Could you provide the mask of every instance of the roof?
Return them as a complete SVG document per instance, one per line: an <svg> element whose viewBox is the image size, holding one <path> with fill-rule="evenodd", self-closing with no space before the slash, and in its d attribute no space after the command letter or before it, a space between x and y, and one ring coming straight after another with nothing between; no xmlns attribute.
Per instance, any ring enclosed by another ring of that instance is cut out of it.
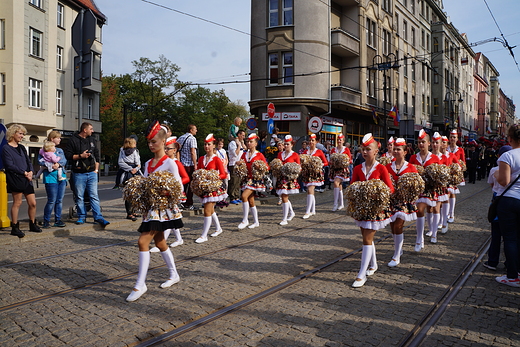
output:
<svg viewBox="0 0 520 347"><path fill-rule="evenodd" d="M89 9L96 15L96 17L104 23L107 21L107 17L100 11L96 4L94 0L70 0L75 3L81 7Z"/></svg>

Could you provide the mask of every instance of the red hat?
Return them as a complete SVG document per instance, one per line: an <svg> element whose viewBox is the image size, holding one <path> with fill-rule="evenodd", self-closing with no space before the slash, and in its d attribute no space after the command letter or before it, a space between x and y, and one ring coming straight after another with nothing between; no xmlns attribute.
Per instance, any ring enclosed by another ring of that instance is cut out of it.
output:
<svg viewBox="0 0 520 347"><path fill-rule="evenodd" d="M312 139L316 139L317 138L316 133L315 135L314 133L310 135L309 138Z"/></svg>
<svg viewBox="0 0 520 347"><path fill-rule="evenodd" d="M423 129L421 129L418 136L419 139L423 139L425 138L427 134L425 130Z"/></svg>
<svg viewBox="0 0 520 347"><path fill-rule="evenodd" d="M448 142L449 141L448 137L444 136L442 136L442 141L444 142Z"/></svg>
<svg viewBox="0 0 520 347"><path fill-rule="evenodd" d="M443 139L442 138L441 135L437 132L436 131L433 135L432 139L436 141L439 140Z"/></svg>
<svg viewBox="0 0 520 347"><path fill-rule="evenodd" d="M291 135L286 135L284 139L285 142L292 142L293 139Z"/></svg>
<svg viewBox="0 0 520 347"><path fill-rule="evenodd" d="M146 138L149 140L153 139L161 129L161 127L160 123L156 120L149 128L148 134L147 134Z"/></svg>
<svg viewBox="0 0 520 347"><path fill-rule="evenodd" d="M216 140L213 134L212 133L206 136L208 137L205 138L205 142L207 143L211 142L216 141Z"/></svg>
<svg viewBox="0 0 520 347"><path fill-rule="evenodd" d="M344 139L345 138L344 133L343 135L342 133L338 135L338 139Z"/></svg>
<svg viewBox="0 0 520 347"><path fill-rule="evenodd" d="M173 137L169 137L166 141L166 146L171 145L177 142L177 137L175 136L171 136Z"/></svg>
<svg viewBox="0 0 520 347"><path fill-rule="evenodd" d="M458 133L456 129L453 129L450 133L450 135L457 135L458 137Z"/></svg>
<svg viewBox="0 0 520 347"><path fill-rule="evenodd" d="M362 141L362 145L366 147L367 146L374 142L375 140L372 135L372 133L368 133L363 137Z"/></svg>
<svg viewBox="0 0 520 347"><path fill-rule="evenodd" d="M392 135L388 140L389 145L390 144L394 143L394 139Z"/></svg>
<svg viewBox="0 0 520 347"><path fill-rule="evenodd" d="M404 138L397 138L395 141L394 145L397 146L406 146L406 142Z"/></svg>
<svg viewBox="0 0 520 347"><path fill-rule="evenodd" d="M258 137L256 133L251 133L250 135L249 133L248 140L250 140L257 139Z"/></svg>

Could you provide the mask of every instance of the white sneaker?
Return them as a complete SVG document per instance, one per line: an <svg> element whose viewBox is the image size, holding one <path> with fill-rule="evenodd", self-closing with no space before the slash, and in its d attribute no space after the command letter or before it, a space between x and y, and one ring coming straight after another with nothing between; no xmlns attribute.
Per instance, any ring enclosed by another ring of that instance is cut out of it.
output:
<svg viewBox="0 0 520 347"><path fill-rule="evenodd" d="M290 214L287 220L287 221L291 221L295 216L295 213L294 212Z"/></svg>
<svg viewBox="0 0 520 347"><path fill-rule="evenodd" d="M398 265L401 262L393 259L388 263L389 268L390 267L394 267Z"/></svg>
<svg viewBox="0 0 520 347"><path fill-rule="evenodd" d="M154 247L150 249L149 252L154 253L159 252L161 251L157 248L159 247Z"/></svg>
<svg viewBox="0 0 520 347"><path fill-rule="evenodd" d="M177 241L176 241L171 244L170 247L173 248L183 244L185 242L182 239Z"/></svg>
<svg viewBox="0 0 520 347"><path fill-rule="evenodd" d="M454 221L454 217L449 217L448 219L448 223L453 223Z"/></svg>
<svg viewBox="0 0 520 347"><path fill-rule="evenodd" d="M249 224L248 222L242 222L238 225L238 229L242 229L246 228Z"/></svg>
<svg viewBox="0 0 520 347"><path fill-rule="evenodd" d="M219 235L224 231L222 229L218 231L216 231L209 236L214 237L215 237Z"/></svg>
<svg viewBox="0 0 520 347"><path fill-rule="evenodd" d="M279 223L279 224L283 226L288 224L288 221L286 220L284 220Z"/></svg>
<svg viewBox="0 0 520 347"><path fill-rule="evenodd" d="M343 204L342 206L339 206L337 210L339 211L344 209L344 208Z"/></svg>
<svg viewBox="0 0 520 347"><path fill-rule="evenodd" d="M436 237L432 237L430 240L431 243L437 243L437 238Z"/></svg>
<svg viewBox="0 0 520 347"><path fill-rule="evenodd" d="M414 248L415 252L419 252L423 249L421 248L424 248L423 243L419 244L416 244Z"/></svg>
<svg viewBox="0 0 520 347"><path fill-rule="evenodd" d="M303 214L305 215L301 218L306 219L307 219L312 216L312 213L305 213L307 214Z"/></svg>
<svg viewBox="0 0 520 347"><path fill-rule="evenodd" d="M428 231L425 235L427 236L431 236L432 235L432 231Z"/></svg>
<svg viewBox="0 0 520 347"><path fill-rule="evenodd" d="M446 234L448 231L448 226L443 227L441 228L441 232L442 234Z"/></svg>
<svg viewBox="0 0 520 347"><path fill-rule="evenodd" d="M365 278L358 281L358 279L357 279L353 282L352 287L357 288L361 287L366 283L367 279L366 276Z"/></svg>
<svg viewBox="0 0 520 347"><path fill-rule="evenodd" d="M376 267L377 268L369 269L367 270L366 273L367 276L371 276L376 272L378 268Z"/></svg>
<svg viewBox="0 0 520 347"><path fill-rule="evenodd" d="M173 285L174 284L178 283L180 280L180 278L178 274L177 275L174 279L169 279L160 285L161 288L167 288Z"/></svg>
<svg viewBox="0 0 520 347"><path fill-rule="evenodd" d="M142 295L146 293L147 289L146 285L140 290L136 291L132 290L132 291L128 297L127 296L126 301L131 302L135 301L141 297Z"/></svg>
<svg viewBox="0 0 520 347"><path fill-rule="evenodd" d="M332 209L332 212L334 212L338 210L338 206L336 205L334 205Z"/></svg>
<svg viewBox="0 0 520 347"><path fill-rule="evenodd" d="M248 228L251 229L255 228L259 226L259 223L254 223L250 225L249 224Z"/></svg>
<svg viewBox="0 0 520 347"><path fill-rule="evenodd" d="M198 244L208 241L208 238L206 237L202 237L202 236L195 240L195 243L200 243Z"/></svg>
<svg viewBox="0 0 520 347"><path fill-rule="evenodd" d="M441 229L442 227L442 226L439 222L438 229Z"/></svg>

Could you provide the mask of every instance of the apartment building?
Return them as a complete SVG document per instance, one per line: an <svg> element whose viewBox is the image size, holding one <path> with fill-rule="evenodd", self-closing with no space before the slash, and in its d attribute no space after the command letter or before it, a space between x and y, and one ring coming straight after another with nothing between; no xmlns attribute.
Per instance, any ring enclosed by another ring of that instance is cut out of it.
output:
<svg viewBox="0 0 520 347"><path fill-rule="evenodd" d="M95 17L95 37L90 54L92 74L92 83L83 89L83 101L82 118L92 123L96 132L101 132L101 124L99 120L99 98L101 91L101 81L102 27L107 19L92 0L2 0L2 10L0 14L0 118L7 127L14 123L23 124L28 130L24 143L28 148L33 161L50 130L59 130L64 136L64 141L78 129L78 90L74 88L74 58L77 54L72 46L72 26L80 10L91 10Z"/></svg>

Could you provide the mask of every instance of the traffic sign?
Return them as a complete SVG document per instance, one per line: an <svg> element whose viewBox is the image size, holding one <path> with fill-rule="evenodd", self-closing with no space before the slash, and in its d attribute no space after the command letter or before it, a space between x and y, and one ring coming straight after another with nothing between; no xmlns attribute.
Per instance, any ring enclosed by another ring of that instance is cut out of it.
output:
<svg viewBox="0 0 520 347"><path fill-rule="evenodd" d="M269 134L273 134L274 130L274 120L271 118L270 118L267 123L267 129Z"/></svg>
<svg viewBox="0 0 520 347"><path fill-rule="evenodd" d="M90 53L91 46L93 45L95 38L95 34L96 30L97 20L95 16L89 8L83 12L78 14L72 26L72 45L75 51L79 54L86 54Z"/></svg>
<svg viewBox="0 0 520 347"><path fill-rule="evenodd" d="M308 123L308 127L309 131L313 133L317 133L320 132L323 126L323 123L320 117L315 116L311 118Z"/></svg>
<svg viewBox="0 0 520 347"><path fill-rule="evenodd" d="M257 122L255 118L249 118L246 123L247 128L250 130L254 130L257 126Z"/></svg>
<svg viewBox="0 0 520 347"><path fill-rule="evenodd" d="M267 107L267 111L269 118L273 118L275 113L275 106L272 102L270 103L269 103Z"/></svg>
<svg viewBox="0 0 520 347"><path fill-rule="evenodd" d="M7 140L6 135L7 129L4 124L0 124L0 153L2 152L3 146L7 144ZM3 169L3 164L1 156L0 157L0 169Z"/></svg>

